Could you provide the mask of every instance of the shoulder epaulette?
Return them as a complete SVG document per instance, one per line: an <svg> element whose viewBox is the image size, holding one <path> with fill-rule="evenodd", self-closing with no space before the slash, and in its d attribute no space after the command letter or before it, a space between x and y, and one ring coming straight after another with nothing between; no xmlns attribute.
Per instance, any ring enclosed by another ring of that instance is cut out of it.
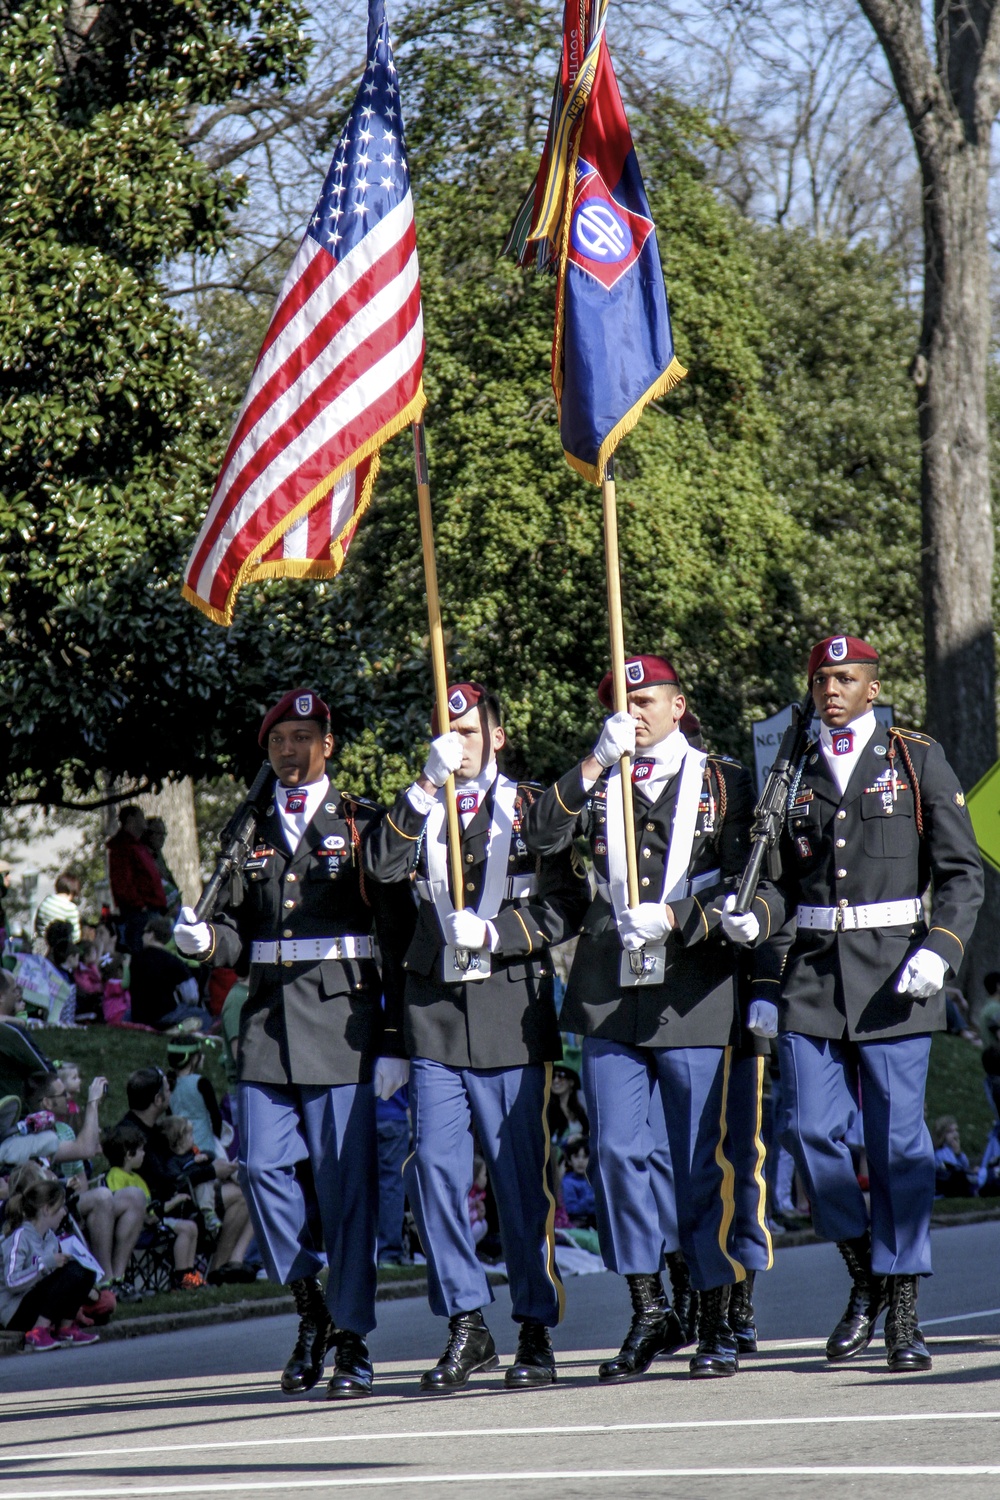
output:
<svg viewBox="0 0 1000 1500"><path fill-rule="evenodd" d="M346 808L360 809L372 812L380 813L385 810L380 804L370 799L350 794L342 794L341 803Z"/></svg>
<svg viewBox="0 0 1000 1500"><path fill-rule="evenodd" d="M716 762L733 766L739 769L743 769L743 763L734 757L729 756L718 752L708 752L706 757L708 762Z"/></svg>
<svg viewBox="0 0 1000 1500"><path fill-rule="evenodd" d="M534 796L540 795L544 792L545 788L543 784L535 781L527 780L518 780L516 789L520 792L526 792Z"/></svg>
<svg viewBox="0 0 1000 1500"><path fill-rule="evenodd" d="M895 725L892 725L889 729L889 734L899 736L923 744L928 745L936 743L933 738L921 732Z"/></svg>

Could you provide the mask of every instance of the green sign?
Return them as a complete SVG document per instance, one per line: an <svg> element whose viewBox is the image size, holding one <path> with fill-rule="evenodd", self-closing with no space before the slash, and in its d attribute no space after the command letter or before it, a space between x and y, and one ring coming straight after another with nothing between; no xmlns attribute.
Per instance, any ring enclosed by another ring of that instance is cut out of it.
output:
<svg viewBox="0 0 1000 1500"><path fill-rule="evenodd" d="M980 852L993 868L1000 871L1000 761L997 761L968 794L966 800Z"/></svg>

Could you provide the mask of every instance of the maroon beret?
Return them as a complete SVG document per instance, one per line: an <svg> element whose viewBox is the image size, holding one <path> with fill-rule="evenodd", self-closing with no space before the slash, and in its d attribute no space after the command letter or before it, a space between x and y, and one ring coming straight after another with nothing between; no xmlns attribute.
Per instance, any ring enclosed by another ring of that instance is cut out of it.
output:
<svg viewBox="0 0 1000 1500"><path fill-rule="evenodd" d="M879 656L876 650L863 640L852 636L839 635L829 637L816 644L811 650L808 662L808 681L810 685L817 670L822 666L866 663L877 665L879 661Z"/></svg>
<svg viewBox="0 0 1000 1500"><path fill-rule="evenodd" d="M653 655L643 655L627 658L625 662L625 675L627 692L659 684L678 685L678 678L670 662L664 657ZM612 709L614 704L613 687L613 674L609 671L602 679L597 691L598 699L605 708Z"/></svg>
<svg viewBox="0 0 1000 1500"><path fill-rule="evenodd" d="M300 687L287 692L267 713L262 723L258 739L260 747L266 748L269 731L277 723L292 720L315 720L323 729L330 729L330 711L328 705L312 690Z"/></svg>
<svg viewBox="0 0 1000 1500"><path fill-rule="evenodd" d="M689 739L702 734L702 728L700 720L690 709L686 709L678 724L679 730Z"/></svg>
<svg viewBox="0 0 1000 1500"><path fill-rule="evenodd" d="M448 704L450 720L459 719L479 704L486 694L486 689L480 684L473 682L464 682L448 687ZM437 736L439 732L436 704L432 712L431 725L432 735Z"/></svg>

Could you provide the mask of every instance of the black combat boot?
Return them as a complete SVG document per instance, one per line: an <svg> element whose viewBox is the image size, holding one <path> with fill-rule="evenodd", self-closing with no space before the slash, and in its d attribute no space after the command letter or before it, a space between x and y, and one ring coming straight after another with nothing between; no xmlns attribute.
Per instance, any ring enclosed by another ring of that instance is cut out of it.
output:
<svg viewBox="0 0 1000 1500"><path fill-rule="evenodd" d="M472 1373L496 1368L499 1364L494 1342L480 1310L457 1314L449 1319L449 1338L447 1346L436 1366L422 1375L419 1388L423 1394L448 1394L464 1385Z"/></svg>
<svg viewBox="0 0 1000 1500"><path fill-rule="evenodd" d="M698 1319L698 1294L692 1287L688 1268L682 1252L678 1250L666 1255L666 1264L670 1279L673 1308L683 1333L685 1344L693 1343L697 1337Z"/></svg>
<svg viewBox="0 0 1000 1500"><path fill-rule="evenodd" d="M755 1275L754 1270L747 1270L744 1280L736 1283L731 1289L727 1319L735 1337L739 1354L757 1353L757 1333L753 1300L753 1291Z"/></svg>
<svg viewBox="0 0 1000 1500"><path fill-rule="evenodd" d="M930 1370L932 1361L917 1321L917 1277L909 1275L894 1275L888 1278L888 1310L885 1323L885 1337L888 1367L895 1372Z"/></svg>
<svg viewBox="0 0 1000 1500"><path fill-rule="evenodd" d="M327 1385L326 1400L363 1398L373 1394L373 1370L365 1338L355 1333L343 1329L336 1336L336 1349L334 1373Z"/></svg>
<svg viewBox="0 0 1000 1500"><path fill-rule="evenodd" d="M521 1323L516 1354L512 1365L505 1373L505 1386L509 1389L521 1389L553 1384L556 1380L555 1359L548 1328L542 1323L532 1320L526 1320Z"/></svg>
<svg viewBox="0 0 1000 1500"><path fill-rule="evenodd" d="M289 1394L308 1391L316 1384L322 1374L326 1353L335 1341L336 1333L323 1297L321 1285L315 1277L296 1279L290 1286L300 1320L296 1342L281 1377L281 1390Z"/></svg>
<svg viewBox="0 0 1000 1500"><path fill-rule="evenodd" d="M851 1274L852 1285L848 1303L844 1314L827 1341L826 1350L827 1358L832 1361L850 1358L867 1348L872 1339L879 1314L886 1305L886 1279L873 1276L871 1268L871 1245L870 1232L863 1236L853 1240L838 1242L837 1246Z"/></svg>
<svg viewBox="0 0 1000 1500"><path fill-rule="evenodd" d="M699 1339L696 1352L690 1362L690 1373L693 1378L725 1377L735 1375L739 1367L736 1341L727 1317L731 1289L728 1285L699 1292Z"/></svg>
<svg viewBox="0 0 1000 1500"><path fill-rule="evenodd" d="M630 1326L618 1355L598 1366L599 1380L604 1383L623 1382L645 1374L653 1360L658 1354L669 1354L682 1347L686 1341L678 1320L666 1297L660 1275L626 1275L633 1307L633 1315Z"/></svg>

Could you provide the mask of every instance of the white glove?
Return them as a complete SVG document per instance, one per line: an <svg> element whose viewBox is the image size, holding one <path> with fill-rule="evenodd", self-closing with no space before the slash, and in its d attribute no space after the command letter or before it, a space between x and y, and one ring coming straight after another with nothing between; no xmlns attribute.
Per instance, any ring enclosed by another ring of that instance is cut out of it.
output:
<svg viewBox="0 0 1000 1500"><path fill-rule="evenodd" d="M435 738L431 743L426 764L423 769L423 776L437 787L442 787L450 774L457 772L461 765L463 756L463 740L454 730Z"/></svg>
<svg viewBox="0 0 1000 1500"><path fill-rule="evenodd" d="M179 952L189 957L201 958L208 955L212 947L212 934L210 925L199 921L193 908L184 905L179 911L178 918L173 930L173 935Z"/></svg>
<svg viewBox="0 0 1000 1500"><path fill-rule="evenodd" d="M373 1071L373 1089L376 1097L386 1101L408 1082L409 1064L406 1060L393 1057L382 1057L375 1060Z"/></svg>
<svg viewBox="0 0 1000 1500"><path fill-rule="evenodd" d="M613 715L606 719L599 738L592 753L603 768L609 768L620 761L625 754L634 755L636 740L636 722L630 714L622 712Z"/></svg>
<svg viewBox="0 0 1000 1500"><path fill-rule="evenodd" d="M777 1036L778 1028L778 1013L777 1008L772 1002L764 1000L753 1000L749 1007L747 1023L748 1030L758 1037L771 1038Z"/></svg>
<svg viewBox="0 0 1000 1500"><path fill-rule="evenodd" d="M760 933L760 925L758 919L750 912L738 915L734 913L737 898L735 893L731 893L725 898L721 923L725 935L734 943L744 945L754 942ZM766 1034L775 1035L774 1031Z"/></svg>
<svg viewBox="0 0 1000 1500"><path fill-rule="evenodd" d="M627 909L618 920L618 928L625 950L638 950L648 942L659 943L671 929L665 903L660 903L643 903L636 907Z"/></svg>
<svg viewBox="0 0 1000 1500"><path fill-rule="evenodd" d="M444 920L443 927L446 940L452 947L470 950L480 950L489 946L489 935L486 922L475 914L469 907L449 914Z"/></svg>
<svg viewBox="0 0 1000 1500"><path fill-rule="evenodd" d="M910 958L904 967L896 986L897 992L901 995L910 995L917 999L927 999L942 989L948 966L943 958L934 952L925 948L920 948Z"/></svg>

